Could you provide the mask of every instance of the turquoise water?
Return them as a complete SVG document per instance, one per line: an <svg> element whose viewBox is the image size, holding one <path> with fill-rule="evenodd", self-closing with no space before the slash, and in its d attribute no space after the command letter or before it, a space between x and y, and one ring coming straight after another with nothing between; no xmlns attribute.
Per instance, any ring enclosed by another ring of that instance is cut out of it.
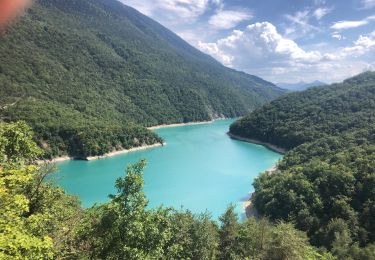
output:
<svg viewBox="0 0 375 260"><path fill-rule="evenodd" d="M209 210L215 219L222 214L230 203L236 204L238 212L242 212L242 203L253 189L252 184L254 178L261 172L271 168L282 156L262 146L232 140L226 134L230 124L234 120L220 120L211 124L199 125L192 125L154 130L166 140L167 146L149 149L93 161L67 161L58 163L58 171L53 179L70 194L78 195L82 202L83 206L88 207L96 203L105 202L109 199L107 195L115 192L114 183L117 178L123 176L126 165L133 163L142 158L147 159L148 164L144 174L145 182L145 192L149 200L149 207L156 207L161 205L187 209L197 213Z"/></svg>

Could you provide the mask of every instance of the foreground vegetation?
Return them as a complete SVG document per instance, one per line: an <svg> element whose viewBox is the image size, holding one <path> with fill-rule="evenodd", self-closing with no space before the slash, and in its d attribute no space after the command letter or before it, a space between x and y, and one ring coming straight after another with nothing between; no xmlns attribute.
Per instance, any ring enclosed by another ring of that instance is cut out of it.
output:
<svg viewBox="0 0 375 260"><path fill-rule="evenodd" d="M110 195L110 202L87 209L83 209L76 198L67 195L60 189L53 186L44 180L51 171L50 165L37 166L32 163L42 154L42 150L33 142L31 129L23 122L12 124L0 123L0 259L335 259L331 254L315 248L309 244L306 234L295 229L293 224L284 222L272 223L265 219L258 222L252 218L240 224L232 206L220 217L220 222L213 221L208 213L195 215L188 211L178 211L168 208L147 209L147 200L143 191L143 171L146 161L141 161L128 167L125 176L116 181L117 194Z"/></svg>
<svg viewBox="0 0 375 260"><path fill-rule="evenodd" d="M24 120L34 129L38 143L46 152L45 157L51 157L68 154L74 157L84 157L98 155L114 150L158 142L157 137L142 127L161 124L209 120L216 117L233 117L242 115L283 93L280 89L262 79L226 68L208 56L193 48L177 36L156 22L115 0L36 0L21 19L0 36L0 118L7 121Z"/></svg>
<svg viewBox="0 0 375 260"><path fill-rule="evenodd" d="M323 246L331 251L341 259L375 259L375 253L375 97L375 73L368 72L347 80L340 84L315 88L299 93L294 93L276 100L233 124L230 130L233 134L272 143L290 150L280 163L277 174L265 173L254 181L255 192L254 203L259 212L274 221L293 221L298 229L306 232L312 244L319 247ZM368 257L360 256L355 252L361 252ZM335 248L341 244L341 249Z"/></svg>

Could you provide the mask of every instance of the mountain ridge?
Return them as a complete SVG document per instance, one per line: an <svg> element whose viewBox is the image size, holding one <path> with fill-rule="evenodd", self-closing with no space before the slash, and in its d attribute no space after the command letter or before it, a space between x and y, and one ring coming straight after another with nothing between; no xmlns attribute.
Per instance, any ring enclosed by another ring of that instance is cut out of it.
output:
<svg viewBox="0 0 375 260"><path fill-rule="evenodd" d="M316 87L324 85L328 85L322 81L316 80L312 82L306 82L302 81L295 83L276 83L277 86L283 89L285 89L293 91L300 91L305 90L312 87Z"/></svg>
<svg viewBox="0 0 375 260"><path fill-rule="evenodd" d="M34 128L39 145L47 147L47 155L51 156L70 155L80 157L99 155L113 150L154 143L156 136L140 128L154 125L209 120L216 117L235 117L244 114L284 93L281 89L262 79L226 68L211 57L194 48L160 24L115 0L40 0L34 2L32 6L19 21L7 30L6 34L1 36L0 49L0 106L7 107L0 112L0 116L7 121L24 120ZM76 142L81 143L79 153L74 147ZM144 134L137 137L137 131ZM107 138L99 136L107 133Z"/></svg>

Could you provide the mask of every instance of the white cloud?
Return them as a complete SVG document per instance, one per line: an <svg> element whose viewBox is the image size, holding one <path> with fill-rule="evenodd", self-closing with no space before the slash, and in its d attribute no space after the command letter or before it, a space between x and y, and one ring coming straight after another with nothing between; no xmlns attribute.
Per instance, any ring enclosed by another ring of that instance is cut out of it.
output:
<svg viewBox="0 0 375 260"><path fill-rule="evenodd" d="M331 41L325 46L320 42L310 45L301 46L294 40L304 36L304 43L308 38L324 31L323 18L334 9L326 7L326 0L314 0L314 7L286 16L287 23L283 24L283 34L279 33L274 25L268 22L252 24L241 30L235 30L226 37L218 36L223 34L218 29L228 29L233 28L239 23L251 18L252 13L248 10L232 9L226 10L223 0L119 0L124 3L134 7L145 14L155 19L164 25L171 28L183 38L228 66L253 74L258 75L274 82L289 82L321 80L327 82L341 80L369 68L375 68L375 31L371 34L359 36L357 40L345 47L339 47L334 50L330 50ZM342 33L344 29L357 27L366 25L375 19L374 15L361 20L337 22L331 26L331 37L338 39L344 39ZM365 9L375 7L375 0L359 0ZM206 18L208 14L214 14L207 20ZM206 39L216 39L221 38L215 41Z"/></svg>
<svg viewBox="0 0 375 260"><path fill-rule="evenodd" d="M250 11L225 10L219 10L215 15L211 16L209 20L209 24L219 29L230 29L234 27L239 23L246 20L250 20L253 17Z"/></svg>
<svg viewBox="0 0 375 260"><path fill-rule="evenodd" d="M221 62L225 65L239 69L252 74L258 75L274 82L280 81L295 82L303 80L312 81L317 79L328 82L341 80L349 76L359 73L370 66L371 62L366 62L365 59L375 48L375 30L372 34L361 36L350 46L337 49L335 51L326 53L321 50L326 48L311 50L307 50L300 46L294 41L279 34L275 26L268 22L250 24L245 30L234 30L230 35L215 42L207 43L200 42L198 46L201 50L211 55ZM342 36L338 33L333 33L332 37L342 39Z"/></svg>
<svg viewBox="0 0 375 260"><path fill-rule="evenodd" d="M195 18L203 14L207 8L209 3L209 0L158 0L154 2L158 2L157 6L161 9L167 10L177 14L181 17L184 18Z"/></svg>
<svg viewBox="0 0 375 260"><path fill-rule="evenodd" d="M154 8L152 5L150 5L148 1L144 1L130 0L119 0L123 3L132 7L136 9L140 12L144 14L149 16L151 15Z"/></svg>
<svg viewBox="0 0 375 260"><path fill-rule="evenodd" d="M345 40L346 38L346 37L337 32L335 32L331 34L331 37L336 39L339 40Z"/></svg>
<svg viewBox="0 0 375 260"><path fill-rule="evenodd" d="M291 61L298 62L302 61L307 63L319 61L322 58L319 52L307 52L300 48L295 42L280 35L277 31L275 26L268 22L250 24L244 31L237 30L233 31L231 35L226 38L221 39L214 43L200 43L199 46L202 50L207 52L215 57L227 66L245 67L251 64L258 66L273 66L273 64L283 64Z"/></svg>
<svg viewBox="0 0 375 260"><path fill-rule="evenodd" d="M313 13L314 17L318 20L320 20L321 19L332 11L332 8L320 7L321 8L317 8Z"/></svg>
<svg viewBox="0 0 375 260"><path fill-rule="evenodd" d="M204 43L200 42L199 41L198 46L202 51L211 55L217 59L225 65L229 67L232 67L232 64L234 57L230 55L225 54L219 47L216 43Z"/></svg>
<svg viewBox="0 0 375 260"><path fill-rule="evenodd" d="M171 23L175 21L175 19L179 19L185 22L192 22L207 11L212 6L221 5L221 0L141 0L120 0L120 1L137 9L145 14L161 20L166 23Z"/></svg>
<svg viewBox="0 0 375 260"><path fill-rule="evenodd" d="M374 7L375 7L375 0L362 0L361 3L363 9L370 9Z"/></svg>
<svg viewBox="0 0 375 260"><path fill-rule="evenodd" d="M285 33L288 37L293 38L299 38L304 36L307 34L314 35L311 33L319 32L322 30L321 29L315 26L310 23L311 18L315 17L316 19L316 13L309 10L306 10L297 12L293 15L286 14L285 17L291 24L285 29ZM322 11L318 11L318 15L323 15Z"/></svg>
<svg viewBox="0 0 375 260"><path fill-rule="evenodd" d="M344 21L336 22L333 26L332 24L331 29L340 30L354 28L369 24L368 23L368 21L364 20L360 21Z"/></svg>
<svg viewBox="0 0 375 260"><path fill-rule="evenodd" d="M338 30L343 30L353 28L355 28L369 24L370 22L375 20L375 16L370 16L362 20L354 21L341 21L334 23L331 27L331 29Z"/></svg>
<svg viewBox="0 0 375 260"><path fill-rule="evenodd" d="M358 39L354 42L353 46L347 47L342 50L342 56L346 56L357 57L361 56L373 50L375 46L375 38L373 35L363 36L365 35L360 35Z"/></svg>

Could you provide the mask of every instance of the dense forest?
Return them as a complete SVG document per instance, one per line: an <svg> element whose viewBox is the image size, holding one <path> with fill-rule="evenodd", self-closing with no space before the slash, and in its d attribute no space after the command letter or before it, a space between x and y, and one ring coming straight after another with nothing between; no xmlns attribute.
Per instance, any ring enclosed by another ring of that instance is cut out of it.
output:
<svg viewBox="0 0 375 260"><path fill-rule="evenodd" d="M254 203L259 212L274 221L292 221L298 229L307 232L311 243L318 247L322 246L334 252L341 259L360 259L352 255L351 250L356 247L371 248L374 255L375 230L375 72L367 72L346 80L342 83L328 86L314 88L300 93L293 93L274 101L233 124L230 129L232 134L268 142L289 149L280 163L277 172L263 174L254 181L255 190ZM338 245L346 246L345 250L334 249Z"/></svg>
<svg viewBox="0 0 375 260"><path fill-rule="evenodd" d="M192 47L170 31L147 17L115 0L36 0L20 19L0 35L0 117L6 121L24 120L35 130L37 143L46 150L46 157L68 154L75 157L82 157L101 154L116 149L158 142L158 138L142 127L161 124L208 120L218 117L233 117L242 115L279 96L284 92L272 84L257 77L229 69ZM76 147L71 144L82 143Z"/></svg>
<svg viewBox="0 0 375 260"><path fill-rule="evenodd" d="M293 224L281 221L273 224L266 219L256 221L253 217L240 223L232 205L220 218L219 222L212 220L209 213L194 214L190 212L161 207L154 209L147 209L148 202L143 191L143 172L146 162L142 160L133 165L129 165L124 176L116 181L117 194L110 195L110 202L87 209L81 207L77 198L66 195L63 191L45 180L54 168L49 164L35 165L35 160L44 152L34 143L32 129L23 122L7 124L0 122L0 259L175 259L226 259L248 259L281 260L320 259L330 260L337 259L330 252L311 246L305 233L296 229ZM373 247L366 251L352 248L352 254L361 259L370 259ZM334 249L345 250L345 245L338 244Z"/></svg>

